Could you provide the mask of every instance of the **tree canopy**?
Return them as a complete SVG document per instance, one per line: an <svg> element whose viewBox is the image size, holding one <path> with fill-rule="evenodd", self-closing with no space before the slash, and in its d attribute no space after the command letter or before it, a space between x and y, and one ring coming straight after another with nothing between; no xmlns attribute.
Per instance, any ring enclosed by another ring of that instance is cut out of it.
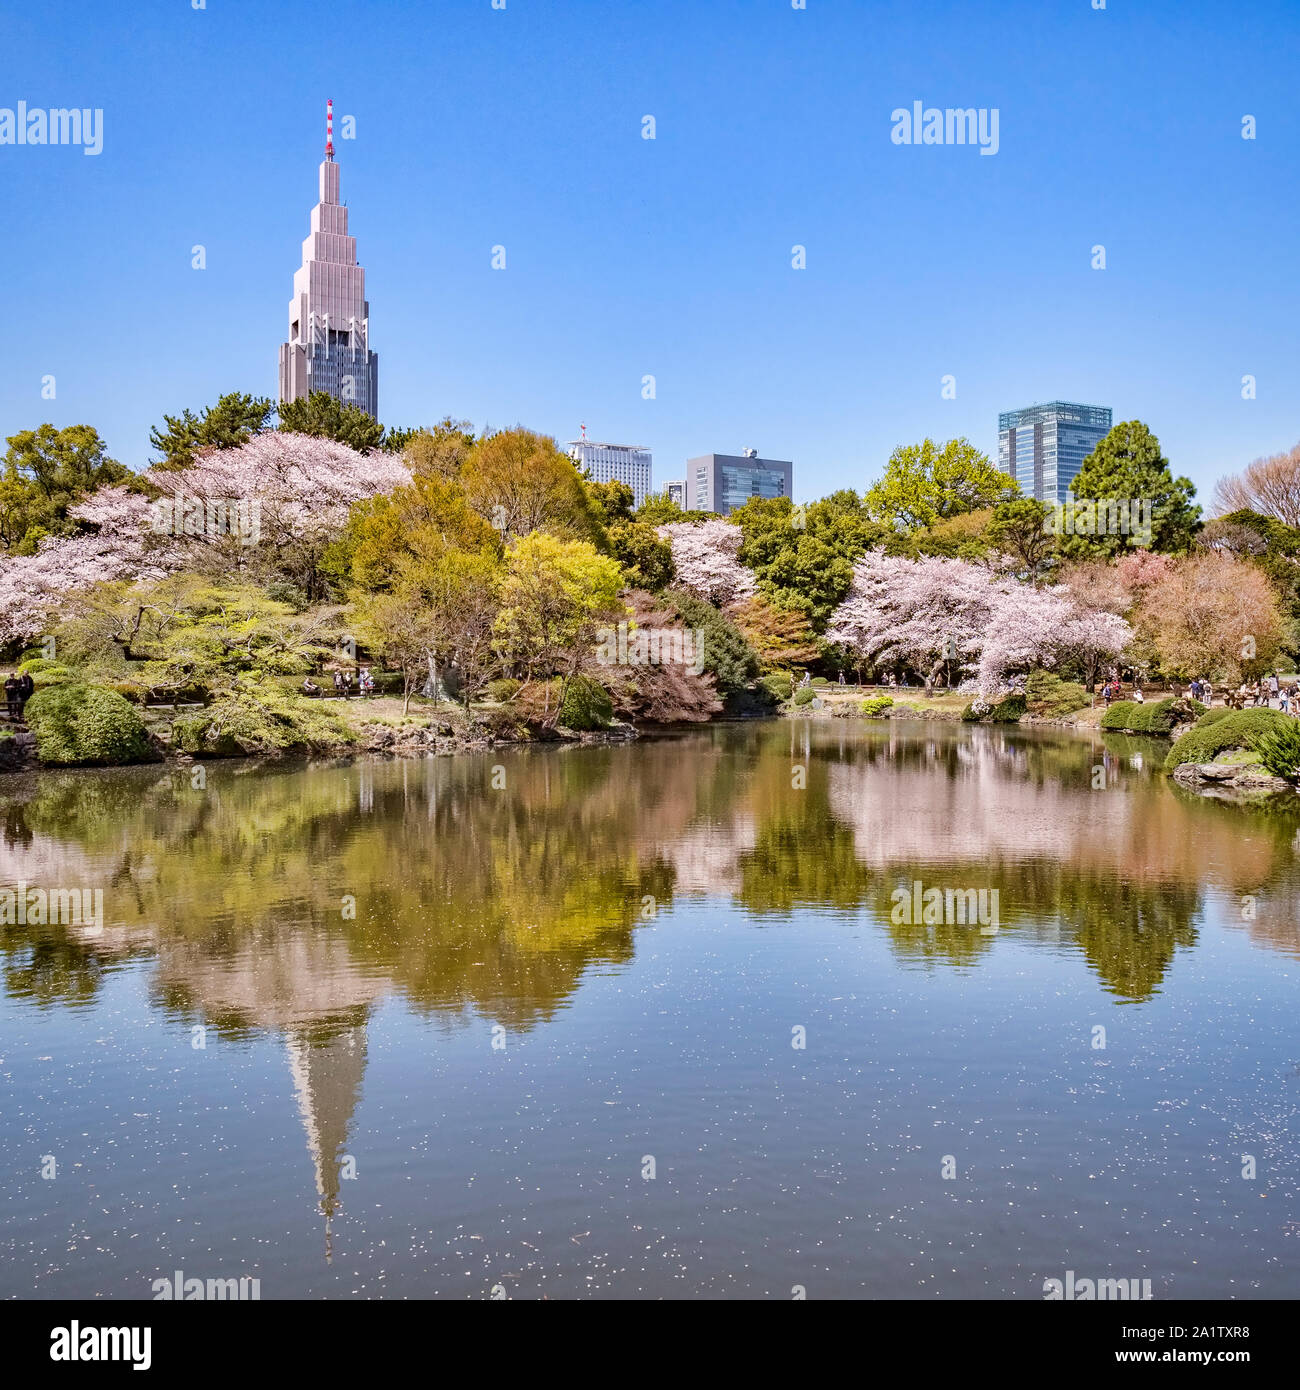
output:
<svg viewBox="0 0 1300 1390"><path fill-rule="evenodd" d="M205 408L198 416L187 408L177 416L164 415L164 425L150 430L150 444L161 456L154 467L180 470L192 466L200 449L238 447L266 428L277 407L271 399L235 392L221 395L215 405Z"/></svg>
<svg viewBox="0 0 1300 1390"><path fill-rule="evenodd" d="M864 501L870 516L900 529L911 530L934 525L935 521L1011 501L1020 491L1014 479L998 470L985 454L963 437L940 444L928 437L917 445L898 446L890 457L884 475L867 493Z"/></svg>
<svg viewBox="0 0 1300 1390"><path fill-rule="evenodd" d="M1152 527L1150 545L1159 552L1182 553L1189 548L1202 512L1192 501L1196 489L1186 477L1173 477L1169 461L1162 455L1159 441L1146 424L1136 420L1117 424L1085 459L1070 487L1076 501L1115 500L1144 503L1151 508ZM1078 557L1098 553L1112 556L1143 547L1144 538L1132 533L1113 533L1065 536L1060 545L1065 554Z"/></svg>

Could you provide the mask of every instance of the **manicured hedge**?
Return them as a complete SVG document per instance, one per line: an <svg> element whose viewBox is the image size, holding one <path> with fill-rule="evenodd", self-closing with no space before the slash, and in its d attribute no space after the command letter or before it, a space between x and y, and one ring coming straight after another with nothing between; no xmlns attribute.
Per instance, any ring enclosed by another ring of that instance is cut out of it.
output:
<svg viewBox="0 0 1300 1390"><path fill-rule="evenodd" d="M763 676L759 684L775 701L782 701L790 699L793 693L793 678L788 672L776 672Z"/></svg>
<svg viewBox="0 0 1300 1390"><path fill-rule="evenodd" d="M793 703L797 706L804 706L810 704L815 697L816 691L810 686L802 686L793 694Z"/></svg>
<svg viewBox="0 0 1300 1390"><path fill-rule="evenodd" d="M1026 694L1029 711L1036 716L1047 718L1061 717L1073 713L1090 705L1093 698L1082 684L1063 680L1055 673L1037 670L1030 674L1026 682Z"/></svg>
<svg viewBox="0 0 1300 1390"><path fill-rule="evenodd" d="M1175 741L1166 758L1165 770L1172 770L1181 764L1211 762L1220 753L1231 750L1252 748L1254 738L1294 722L1291 717L1267 708L1229 711L1226 717L1214 712L1218 717L1210 721L1203 720Z"/></svg>
<svg viewBox="0 0 1300 1390"><path fill-rule="evenodd" d="M574 676L568 683L558 720L559 724L573 731L589 731L608 727L613 718L613 704L610 695L600 683L586 676L580 674Z"/></svg>
<svg viewBox="0 0 1300 1390"><path fill-rule="evenodd" d="M26 704L25 716L29 728L35 738L37 755L42 763L58 765L116 765L154 761L158 757L148 738L141 715L122 696L110 690L82 684L58 684L37 690Z"/></svg>
<svg viewBox="0 0 1300 1390"><path fill-rule="evenodd" d="M1100 724L1103 729L1168 737L1177 725L1187 723L1190 717L1203 714L1205 707L1195 700L1167 698L1157 702L1116 701L1104 714Z"/></svg>
<svg viewBox="0 0 1300 1390"><path fill-rule="evenodd" d="M1262 766L1273 775L1295 782L1300 775L1300 719L1286 718L1283 723L1263 732L1252 735L1251 746L1259 756Z"/></svg>
<svg viewBox="0 0 1300 1390"><path fill-rule="evenodd" d="M893 698L888 696L877 696L864 699L861 703L862 712L869 716L879 715L885 710L893 706L894 702Z"/></svg>
<svg viewBox="0 0 1300 1390"><path fill-rule="evenodd" d="M1027 708L1026 696L1019 693L1012 693L990 707L977 711L974 702L967 705L962 714L962 720L968 722L1001 723L1015 723L1025 715Z"/></svg>

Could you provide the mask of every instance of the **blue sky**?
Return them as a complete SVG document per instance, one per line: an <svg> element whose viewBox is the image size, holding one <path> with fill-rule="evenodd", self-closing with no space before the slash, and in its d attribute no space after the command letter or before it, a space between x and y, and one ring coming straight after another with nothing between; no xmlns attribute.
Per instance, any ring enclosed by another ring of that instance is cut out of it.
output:
<svg viewBox="0 0 1300 1390"><path fill-rule="evenodd" d="M1205 497L1216 477L1300 440L1300 291L1297 287L1300 7L1293 1L1140 0L925 3L913 0L691 0L505 0L333 3L149 0L130 6L73 3L8 8L0 21L0 105L102 107L104 151L0 145L0 247L7 323L0 352L0 434L50 421L97 425L116 458L143 467L152 423L232 389L275 395L277 354L322 152L325 97L356 121L356 140L335 140L368 291L384 422L413 426L451 413L481 426L523 423L567 440L585 420L590 437L651 446L658 480L682 475L687 455L754 448L794 462L798 498L871 483L897 443L963 434L994 455L998 410L1064 397L1146 420ZM892 144L891 112L919 100L930 106L999 108L1000 150ZM1258 139L1240 138L1244 114L1257 118ZM207 270L191 269L192 245L206 247ZM791 269L793 245L807 247L807 269ZM1107 269L1090 268L1093 245L1106 246ZM1257 400L1241 399L1244 375L1257 377ZM495 244L506 247L507 270L490 268ZM641 139L643 115L655 116L657 139ZM656 377L656 399L642 399L643 375Z"/></svg>

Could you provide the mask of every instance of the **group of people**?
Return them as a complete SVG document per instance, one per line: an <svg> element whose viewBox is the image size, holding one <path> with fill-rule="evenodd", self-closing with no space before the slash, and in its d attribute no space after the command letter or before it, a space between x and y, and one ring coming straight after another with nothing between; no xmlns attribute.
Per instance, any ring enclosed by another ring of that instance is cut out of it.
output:
<svg viewBox="0 0 1300 1390"><path fill-rule="evenodd" d="M1120 698L1122 691L1121 683L1117 676L1113 676L1103 684L1101 692L1105 704L1108 708L1113 700ZM1145 699L1141 688L1135 681L1131 699L1137 703L1144 703Z"/></svg>
<svg viewBox="0 0 1300 1390"><path fill-rule="evenodd" d="M333 683L336 696L348 699L354 692L366 697L375 693L376 687L373 675L369 667L364 666L359 669L355 684L351 671L334 670ZM310 697L320 696L322 688L309 676L304 679L301 688L303 693Z"/></svg>
<svg viewBox="0 0 1300 1390"><path fill-rule="evenodd" d="M1300 714L1300 682L1282 683L1276 672L1252 682L1243 682L1238 689L1224 691L1224 704L1233 709L1252 707L1276 707L1284 713ZM1214 703L1214 688L1209 680L1197 677L1188 684L1188 693L1191 698L1208 707ZM1102 686L1101 694L1107 706L1121 696L1122 688L1117 676L1113 675ZM1136 681L1130 698L1139 703L1144 703L1144 696ZM1177 685L1173 687L1174 696L1179 693Z"/></svg>
<svg viewBox="0 0 1300 1390"><path fill-rule="evenodd" d="M24 671L21 675L11 674L5 679L4 686L7 715L10 722L17 722L22 719L24 706L35 690L35 683L30 673Z"/></svg>
<svg viewBox="0 0 1300 1390"><path fill-rule="evenodd" d="M1224 701L1236 708L1259 707L1273 707L1275 701L1282 713L1300 713L1300 693L1295 682L1283 685L1277 675L1273 674L1254 682L1243 682L1236 692L1230 692Z"/></svg>

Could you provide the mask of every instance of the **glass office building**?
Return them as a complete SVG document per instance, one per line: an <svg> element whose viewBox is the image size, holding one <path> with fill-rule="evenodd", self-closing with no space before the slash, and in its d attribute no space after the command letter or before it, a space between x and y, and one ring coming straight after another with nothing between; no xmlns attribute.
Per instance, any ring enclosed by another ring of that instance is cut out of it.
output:
<svg viewBox="0 0 1300 1390"><path fill-rule="evenodd" d="M792 496L792 462L758 458L757 450L749 449L741 456L711 454L690 459L687 464L693 510L715 512L724 516L754 497L771 498Z"/></svg>
<svg viewBox="0 0 1300 1390"><path fill-rule="evenodd" d="M1024 495L1049 502L1066 502L1072 497L1069 487L1086 457L1112 428L1112 409L1059 401L1000 413L998 468L1014 477Z"/></svg>

